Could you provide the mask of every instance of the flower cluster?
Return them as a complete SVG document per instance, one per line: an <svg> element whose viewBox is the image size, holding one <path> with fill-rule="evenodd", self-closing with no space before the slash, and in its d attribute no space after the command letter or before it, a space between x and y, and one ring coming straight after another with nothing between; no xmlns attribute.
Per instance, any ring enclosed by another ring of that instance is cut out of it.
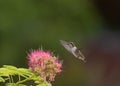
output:
<svg viewBox="0 0 120 86"><path fill-rule="evenodd" d="M58 60L58 58L53 55L49 52L46 52L42 50L33 50L29 55L28 53L28 58L29 60L28 65L29 63L29 68L34 72L39 75L44 79L50 81L54 81L54 79L56 75L56 74L61 72L62 64L62 62Z"/></svg>

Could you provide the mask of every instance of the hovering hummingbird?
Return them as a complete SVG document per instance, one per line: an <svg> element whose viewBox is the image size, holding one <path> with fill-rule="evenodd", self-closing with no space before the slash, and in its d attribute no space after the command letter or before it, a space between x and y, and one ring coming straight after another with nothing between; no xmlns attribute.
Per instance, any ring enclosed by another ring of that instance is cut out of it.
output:
<svg viewBox="0 0 120 86"><path fill-rule="evenodd" d="M85 59L85 57L81 52L79 48L77 48L73 42L68 42L61 40L60 41L61 45L62 43L62 47L63 45L65 49L66 49L71 53L77 58L85 62L86 62Z"/></svg>

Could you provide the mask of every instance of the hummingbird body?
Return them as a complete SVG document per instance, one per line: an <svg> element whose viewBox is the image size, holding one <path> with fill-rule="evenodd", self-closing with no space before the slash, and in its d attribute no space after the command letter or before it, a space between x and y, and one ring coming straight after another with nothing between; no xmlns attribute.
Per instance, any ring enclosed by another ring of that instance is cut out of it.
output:
<svg viewBox="0 0 120 86"><path fill-rule="evenodd" d="M80 59L85 62L85 58L83 54L81 53L80 49L77 48L73 42L68 42L61 40L60 41L61 43L65 48L66 49L71 53L77 58Z"/></svg>

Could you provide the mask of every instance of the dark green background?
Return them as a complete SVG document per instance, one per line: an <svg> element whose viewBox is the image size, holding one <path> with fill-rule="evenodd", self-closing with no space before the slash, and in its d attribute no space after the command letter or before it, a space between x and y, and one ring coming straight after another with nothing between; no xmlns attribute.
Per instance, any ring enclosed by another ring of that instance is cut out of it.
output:
<svg viewBox="0 0 120 86"><path fill-rule="evenodd" d="M62 39L68 41L73 41L79 45L79 46L83 47L86 42L86 39L93 36L99 29L102 20L100 16L99 16L95 7L90 1L86 0L0 0L0 67L5 64L13 65L19 67L28 67L27 64L27 52L32 49L37 49L41 47L42 46L44 50L49 50L53 52L54 52L54 54L59 56L59 59L63 60L63 70L62 74L58 75L56 78L55 82L53 82L53 86L87 86L89 83L84 65L78 61L79 60L73 58L73 56L69 53L60 45L59 40Z"/></svg>

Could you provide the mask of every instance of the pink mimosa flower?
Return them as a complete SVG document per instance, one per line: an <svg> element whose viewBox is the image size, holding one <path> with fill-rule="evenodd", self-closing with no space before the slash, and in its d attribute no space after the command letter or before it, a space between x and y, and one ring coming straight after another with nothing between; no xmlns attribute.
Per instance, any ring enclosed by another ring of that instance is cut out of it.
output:
<svg viewBox="0 0 120 86"><path fill-rule="evenodd" d="M61 72L62 70L61 71L62 66L62 62L58 60L58 58L54 56L49 52L46 52L42 50L34 50L29 54L28 55L29 62L28 63L30 69L37 74L38 74L43 78L46 80L50 81L54 81L54 79L56 75L57 74Z"/></svg>

